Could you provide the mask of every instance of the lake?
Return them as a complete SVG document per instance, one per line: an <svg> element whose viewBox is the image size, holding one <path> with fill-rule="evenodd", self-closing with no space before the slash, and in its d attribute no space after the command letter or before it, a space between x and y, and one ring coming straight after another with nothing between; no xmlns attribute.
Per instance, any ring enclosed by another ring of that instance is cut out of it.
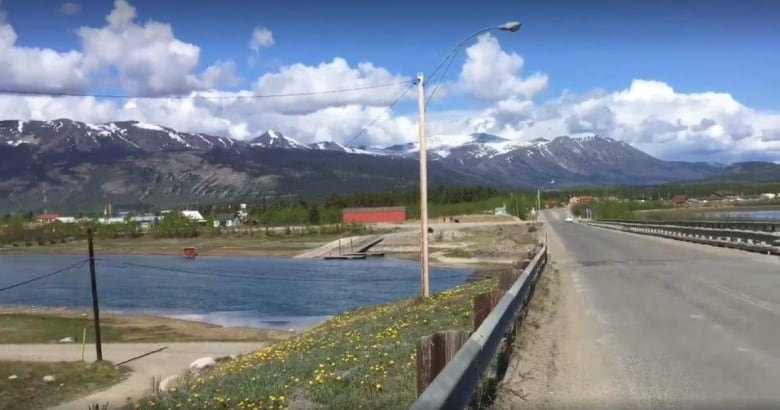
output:
<svg viewBox="0 0 780 410"><path fill-rule="evenodd" d="M199 257L191 261L179 256L117 256L102 256L95 262L101 311L120 313L142 313L209 322L226 326L241 326L302 329L320 322L333 315L356 307L392 301L418 295L420 286L419 263L389 258L346 261L331 261L266 257ZM0 293L0 305L28 305L56 307L92 307L88 263L78 268ZM0 255L0 288L57 270L86 259L75 255ZM431 269L431 289L436 292L462 284L471 270L463 269Z"/></svg>
<svg viewBox="0 0 780 410"><path fill-rule="evenodd" d="M735 219L750 220L754 219L759 220L780 220L780 210L743 210L741 211L708 212L701 215L708 218L717 219Z"/></svg>

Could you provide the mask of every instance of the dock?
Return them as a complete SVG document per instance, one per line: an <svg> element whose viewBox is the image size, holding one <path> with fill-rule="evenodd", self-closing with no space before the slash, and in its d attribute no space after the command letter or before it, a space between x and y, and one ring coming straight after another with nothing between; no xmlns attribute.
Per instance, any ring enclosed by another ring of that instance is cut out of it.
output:
<svg viewBox="0 0 780 410"><path fill-rule="evenodd" d="M334 255L326 256L322 259L327 260L364 260L367 258L366 254L348 254L344 255Z"/></svg>
<svg viewBox="0 0 780 410"><path fill-rule="evenodd" d="M370 249L383 241L384 237L380 235L376 235L363 238L358 241L349 240L349 252L346 253L342 252L343 247L339 241L338 247L338 254L327 254L323 256L323 260L362 260L371 257L384 257L385 253L375 252L369 252Z"/></svg>

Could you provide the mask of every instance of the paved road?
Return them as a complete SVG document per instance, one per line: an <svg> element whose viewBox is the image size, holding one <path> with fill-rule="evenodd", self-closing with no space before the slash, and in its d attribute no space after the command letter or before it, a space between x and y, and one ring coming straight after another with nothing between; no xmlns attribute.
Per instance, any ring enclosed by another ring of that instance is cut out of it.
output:
<svg viewBox="0 0 780 410"><path fill-rule="evenodd" d="M692 408L780 408L780 258L613 231L562 221L563 213L548 213L550 233L562 246L565 259L570 262L570 277L576 297L581 299L581 310L576 320L590 326L589 337L574 341L579 346L571 351L589 351L604 358L608 371L620 391L602 393L598 403L589 401L587 396L566 396L567 385L551 383L569 402L558 401L554 407ZM559 374L576 374L588 378L588 369L564 369Z"/></svg>
<svg viewBox="0 0 780 410"><path fill-rule="evenodd" d="M247 353L265 347L267 343L257 342L195 342L191 343L108 343L103 345L103 359L116 363L165 347L167 349L130 362L126 365L133 370L126 380L108 389L54 408L58 410L85 410L92 403L112 403L111 408L116 408L127 401L128 397L140 397L148 391L152 377L160 379L181 373L186 370L191 362L201 357L208 356L215 358L232 354ZM75 361L81 359L81 344L28 344L20 345L0 344L0 359L7 360L36 361L54 362L59 361ZM95 361L95 345L87 345L85 360Z"/></svg>

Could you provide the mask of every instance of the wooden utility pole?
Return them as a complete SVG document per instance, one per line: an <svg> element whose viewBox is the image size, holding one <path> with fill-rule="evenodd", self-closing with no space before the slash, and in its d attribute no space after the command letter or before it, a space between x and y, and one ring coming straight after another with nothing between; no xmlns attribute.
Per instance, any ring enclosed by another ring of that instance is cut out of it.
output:
<svg viewBox="0 0 780 410"><path fill-rule="evenodd" d="M417 78L418 94L419 116L418 132L419 140L420 184L420 207L421 229L421 293L422 297L426 297L430 296L429 275L428 232L427 186L427 154L425 128L425 102L424 75L420 72Z"/></svg>
<svg viewBox="0 0 780 410"><path fill-rule="evenodd" d="M96 356L98 361L102 361L102 345L100 327L98 296L96 279L95 264L92 229L88 227L87 232L90 274L91 282L92 302L95 333Z"/></svg>

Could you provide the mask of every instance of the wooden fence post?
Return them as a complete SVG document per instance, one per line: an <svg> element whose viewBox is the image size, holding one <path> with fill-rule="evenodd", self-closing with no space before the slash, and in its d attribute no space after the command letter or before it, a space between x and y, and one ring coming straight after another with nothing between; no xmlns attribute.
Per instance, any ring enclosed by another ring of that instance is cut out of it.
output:
<svg viewBox="0 0 780 410"><path fill-rule="evenodd" d="M417 395L419 396L430 384L468 339L469 335L467 332L450 330L427 336L420 339L417 349Z"/></svg>
<svg viewBox="0 0 780 410"><path fill-rule="evenodd" d="M508 291L520 276L520 272L516 270L512 269L510 270L501 272L499 278L499 289L504 292Z"/></svg>
<svg viewBox="0 0 780 410"><path fill-rule="evenodd" d="M433 371L433 336L429 335L421 338L418 344L416 357L417 367L417 397L424 391L434 378Z"/></svg>
<svg viewBox="0 0 780 410"><path fill-rule="evenodd" d="M502 297L504 292L500 290L495 290L476 295L474 298L474 331L478 328L489 314L494 308Z"/></svg>

